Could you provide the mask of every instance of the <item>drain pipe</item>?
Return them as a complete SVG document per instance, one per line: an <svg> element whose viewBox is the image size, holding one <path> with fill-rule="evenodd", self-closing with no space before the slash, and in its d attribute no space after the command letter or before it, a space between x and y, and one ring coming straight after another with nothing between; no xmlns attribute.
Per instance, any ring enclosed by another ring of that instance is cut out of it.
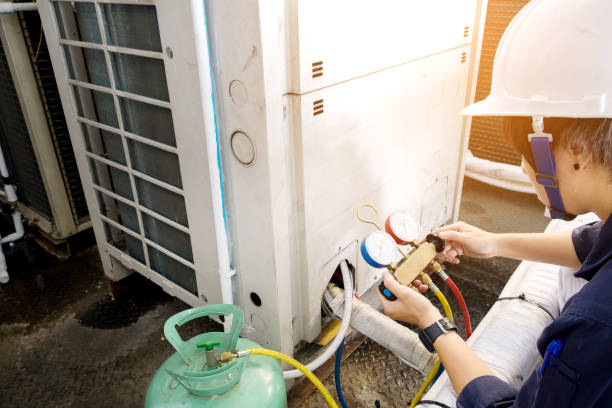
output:
<svg viewBox="0 0 612 408"><path fill-rule="evenodd" d="M17 201L16 188L10 181L9 173L1 146L0 147L0 175L3 179L4 185L4 196L14 209ZM20 212L13 210L12 217L15 231L7 236L1 239L0 243L7 243L22 238L24 234L24 230L22 218ZM9 279L5 257L1 247L0 250L0 283L3 284L8 283Z"/></svg>
<svg viewBox="0 0 612 408"><path fill-rule="evenodd" d="M196 44L196 56L199 69L200 88L205 130L205 136L212 201L218 263L218 271L221 289L222 303L227 304L233 304L232 277L235 273L230 264L229 242L228 237L223 194L223 187L217 125L216 121L214 96L206 20L206 12L203 0L191 0L192 18ZM231 326L231 319L226 317L224 326L226 333Z"/></svg>
<svg viewBox="0 0 612 408"><path fill-rule="evenodd" d="M10 279L8 274L6 261L4 253L0 248L0 284L4 284L8 283Z"/></svg>
<svg viewBox="0 0 612 408"><path fill-rule="evenodd" d="M4 237L0 241L1 244L5 243L12 242L21 238L24 236L24 228L22 218L22 214L17 211L13 211L12 216L13 224L16 231Z"/></svg>
<svg viewBox="0 0 612 408"><path fill-rule="evenodd" d="M405 326L401 325L368 304L353 298L350 326L392 352L401 360L408 365L424 374L430 372L437 359L437 355L428 352L418 338L417 334ZM344 290L336 286L332 286L326 294L326 300L334 313L343 318L342 301L344 294Z"/></svg>
<svg viewBox="0 0 612 408"><path fill-rule="evenodd" d="M16 12L29 11L33 11L37 10L37 5L35 2L29 3L20 3L4 2L0 2L0 14L7 14Z"/></svg>

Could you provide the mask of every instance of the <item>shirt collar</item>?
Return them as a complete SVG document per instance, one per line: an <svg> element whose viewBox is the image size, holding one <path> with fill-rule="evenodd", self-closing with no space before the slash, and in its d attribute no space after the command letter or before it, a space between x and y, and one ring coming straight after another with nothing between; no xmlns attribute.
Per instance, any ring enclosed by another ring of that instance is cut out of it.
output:
<svg viewBox="0 0 612 408"><path fill-rule="evenodd" d="M612 256L612 215L610 215L601 229L598 237L594 243L592 250L589 253L579 271L574 275L577 277L583 278L587 280L591 280L595 274Z"/></svg>

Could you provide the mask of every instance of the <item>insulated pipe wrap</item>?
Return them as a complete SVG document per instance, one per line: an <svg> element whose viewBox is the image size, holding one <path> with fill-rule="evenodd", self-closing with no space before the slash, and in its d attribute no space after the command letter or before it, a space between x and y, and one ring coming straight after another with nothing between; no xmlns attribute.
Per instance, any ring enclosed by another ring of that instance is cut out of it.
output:
<svg viewBox="0 0 612 408"><path fill-rule="evenodd" d="M429 372L433 366L437 358L436 354L429 353L421 343L417 334L408 328L399 324L393 320L366 303L354 298L352 306L352 313L350 323L351 327L365 335L380 345L391 351L405 363L423 373ZM330 289L333 299L342 299L344 295L344 291L336 286ZM334 313L340 317L343 316L342 306L335 303L329 305L334 309Z"/></svg>
<svg viewBox="0 0 612 408"><path fill-rule="evenodd" d="M539 363L541 358L536 345L537 340L544 328L553 321L545 311L530 303L518 299L497 301L483 319L467 342L476 354L497 376L517 389L525 382ZM527 299L538 303L555 316L559 315L558 291L559 266L547 264L523 261L512 275L501 293L499 297L514 297L524 293ZM454 407L458 398L445 371L425 395L423 400L433 400ZM571 229L597 218L588 213L570 222L557 220L551 221L545 232L553 232ZM434 404L420 404L425 408L435 408Z"/></svg>

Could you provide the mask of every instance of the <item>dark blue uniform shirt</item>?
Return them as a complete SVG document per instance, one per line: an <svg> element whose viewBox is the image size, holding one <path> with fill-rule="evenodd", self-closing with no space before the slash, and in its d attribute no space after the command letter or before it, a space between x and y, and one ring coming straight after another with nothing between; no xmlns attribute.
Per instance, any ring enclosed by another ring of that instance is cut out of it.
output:
<svg viewBox="0 0 612 408"><path fill-rule="evenodd" d="M471 381L462 391L457 400L457 408L477 407L481 408L524 407L551 408L576 407L612 407L612 215L605 223L599 222L579 227L573 231L572 237L577 256L583 265L575 275L589 281L580 291L569 299L557 319L544 329L537 343L540 354L544 357L547 348L554 339L563 340L563 347L558 357L550 356L542 375L538 367L518 391L494 376L482 376Z"/></svg>

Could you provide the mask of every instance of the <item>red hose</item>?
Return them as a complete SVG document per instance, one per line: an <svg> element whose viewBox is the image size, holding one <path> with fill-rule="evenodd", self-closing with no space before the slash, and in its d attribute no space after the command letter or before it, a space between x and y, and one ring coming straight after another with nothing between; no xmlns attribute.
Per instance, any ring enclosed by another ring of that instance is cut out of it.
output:
<svg viewBox="0 0 612 408"><path fill-rule="evenodd" d="M468 309L464 299L461 293L456 285L450 277L449 277L444 281L452 291L460 306L462 314L464 319L466 334L466 339L470 337L472 333L472 328L471 321Z"/></svg>

